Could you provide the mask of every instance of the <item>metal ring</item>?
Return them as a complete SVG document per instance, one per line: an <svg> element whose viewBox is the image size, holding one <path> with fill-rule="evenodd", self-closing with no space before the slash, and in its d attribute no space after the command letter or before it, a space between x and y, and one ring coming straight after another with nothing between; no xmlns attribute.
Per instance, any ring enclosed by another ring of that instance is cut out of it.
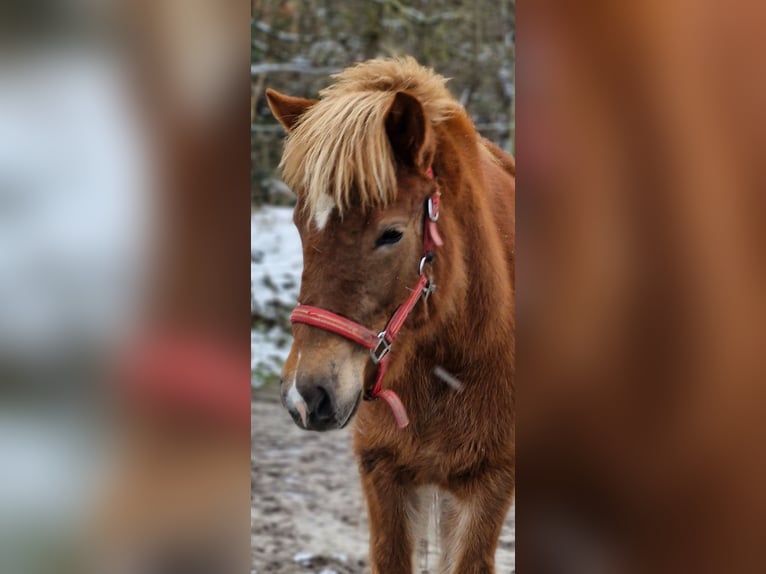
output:
<svg viewBox="0 0 766 574"><path fill-rule="evenodd" d="M425 256L423 256L420 261L419 266L419 275L423 275L424 269L424 267L427 261L427 257Z"/></svg>
<svg viewBox="0 0 766 574"><path fill-rule="evenodd" d="M434 259L434 255L433 251L430 251L424 255L420 259L420 263L418 266L418 275L422 275L427 262L428 263L432 263Z"/></svg>
<svg viewBox="0 0 766 574"><path fill-rule="evenodd" d="M428 216L431 221L437 222L441 214L437 211L434 215L434 209L433 198L429 197L427 202Z"/></svg>
<svg viewBox="0 0 766 574"><path fill-rule="evenodd" d="M419 265L419 275L423 275L424 269L426 263L431 263L434 258L434 253L429 251L421 259Z"/></svg>

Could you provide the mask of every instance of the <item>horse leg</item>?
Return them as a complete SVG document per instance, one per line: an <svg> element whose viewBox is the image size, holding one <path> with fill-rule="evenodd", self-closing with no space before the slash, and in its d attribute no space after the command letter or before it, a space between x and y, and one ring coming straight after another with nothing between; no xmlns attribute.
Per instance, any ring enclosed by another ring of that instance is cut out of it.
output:
<svg viewBox="0 0 766 574"><path fill-rule="evenodd" d="M414 549L418 526L422 521L421 514L427 511L419 489L410 481L406 480L406 475L387 458L363 452L361 456L362 485L367 504L370 529L370 552L371 574L413 574Z"/></svg>
<svg viewBox="0 0 766 574"><path fill-rule="evenodd" d="M441 549L440 574L495 574L494 563L495 553L502 526L512 503L513 493L513 477L501 475L493 477L483 476L469 484L450 493L442 492L440 502L440 527Z"/></svg>

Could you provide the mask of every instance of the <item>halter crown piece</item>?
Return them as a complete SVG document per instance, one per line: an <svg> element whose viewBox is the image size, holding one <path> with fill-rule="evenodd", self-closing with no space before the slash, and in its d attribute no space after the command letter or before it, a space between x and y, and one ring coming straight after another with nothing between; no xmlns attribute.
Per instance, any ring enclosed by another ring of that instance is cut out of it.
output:
<svg viewBox="0 0 766 574"><path fill-rule="evenodd" d="M407 318L421 298L427 298L436 288L426 271L426 264L432 263L435 255L435 249L443 245L443 241L438 231L437 223L440 211L440 195L438 191L428 198L424 221L423 244L423 255L419 264L419 277L408 298L398 307L383 330L377 333L358 323L324 309L305 305L298 305L293 311L290 318L292 323L302 323L329 331L344 337L368 349L372 362L378 366L375 384L370 392L365 394L365 400L384 399L390 407L398 427L403 429L408 426L409 420L405 408L397 394L391 390L382 388L382 383L388 367L392 346ZM426 173L430 179L434 179L433 169L429 167Z"/></svg>

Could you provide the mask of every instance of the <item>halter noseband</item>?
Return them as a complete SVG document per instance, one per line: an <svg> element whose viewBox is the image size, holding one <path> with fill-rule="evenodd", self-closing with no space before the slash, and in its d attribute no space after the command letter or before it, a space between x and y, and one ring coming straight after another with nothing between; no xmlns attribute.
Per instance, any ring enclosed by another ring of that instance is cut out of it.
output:
<svg viewBox="0 0 766 574"><path fill-rule="evenodd" d="M364 400L384 399L391 408L398 427L403 429L410 423L405 408L397 394L391 390L382 388L382 382L388 367L389 356L392 346L407 318L422 297L428 298L436 287L425 271L426 264L432 263L435 255L434 249L444 244L438 231L437 222L439 218L440 196L438 190L428 198L423 235L423 255L419 264L419 278L408 298L395 311L383 331L377 333L358 323L324 309L305 305L298 305L293 311L290 317L291 323L302 323L329 331L344 337L370 350L370 358L378 368L375 383L370 393L365 393ZM434 179L433 170L429 167L427 174L430 178Z"/></svg>

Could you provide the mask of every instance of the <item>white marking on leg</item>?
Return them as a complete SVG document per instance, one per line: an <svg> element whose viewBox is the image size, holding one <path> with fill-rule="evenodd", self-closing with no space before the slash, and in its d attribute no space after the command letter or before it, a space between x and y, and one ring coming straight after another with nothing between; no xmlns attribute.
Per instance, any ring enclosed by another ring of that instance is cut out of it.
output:
<svg viewBox="0 0 766 574"><path fill-rule="evenodd" d="M413 546L413 572L429 571L428 557L434 549L430 547L429 532L429 520L432 514L436 489L432 486L419 486L407 502L406 511L409 529Z"/></svg>
<svg viewBox="0 0 766 574"><path fill-rule="evenodd" d="M462 552L462 546L474 520L474 510L469 503L458 501L453 495L441 490L440 495L441 512L440 539L441 562L439 570L440 574L456 574L457 562Z"/></svg>
<svg viewBox="0 0 766 574"><path fill-rule="evenodd" d="M317 204L315 209L314 222L319 231L323 230L329 218L336 206L335 202L333 197L327 194L321 194L317 200Z"/></svg>

